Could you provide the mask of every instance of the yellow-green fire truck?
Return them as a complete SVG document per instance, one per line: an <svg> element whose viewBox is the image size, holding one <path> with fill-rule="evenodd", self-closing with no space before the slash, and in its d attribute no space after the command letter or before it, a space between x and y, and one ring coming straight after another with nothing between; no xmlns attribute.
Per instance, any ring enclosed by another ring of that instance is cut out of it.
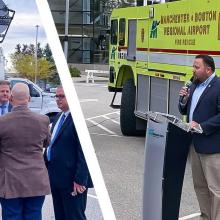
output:
<svg viewBox="0 0 220 220"><path fill-rule="evenodd" d="M195 55L200 54L208 54L214 57L216 68L216 73L219 73L220 65L220 4L219 0L180 0L158 4L152 4L147 6L123 8L113 10L111 18L111 22L110 57L109 61L110 69L110 75L108 87L110 92L122 92L120 111L120 120L121 130L124 135L137 135L139 130L144 130L143 123L145 118L148 111L156 111L170 114L180 116L177 108L179 96L179 89L192 77L192 65ZM114 102L115 94L111 106L115 107Z"/></svg>

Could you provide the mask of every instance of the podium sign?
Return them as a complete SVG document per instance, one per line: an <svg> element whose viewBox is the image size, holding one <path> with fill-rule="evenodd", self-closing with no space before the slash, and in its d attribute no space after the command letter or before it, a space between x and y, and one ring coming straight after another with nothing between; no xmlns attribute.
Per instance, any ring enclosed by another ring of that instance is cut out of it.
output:
<svg viewBox="0 0 220 220"><path fill-rule="evenodd" d="M178 220L179 216L179 209L184 175L188 152L191 141L191 136L188 131L190 130L186 123L185 123L173 116L160 114L155 118L155 113L148 114L148 121L145 148L145 162L144 179L143 202L143 220Z"/></svg>

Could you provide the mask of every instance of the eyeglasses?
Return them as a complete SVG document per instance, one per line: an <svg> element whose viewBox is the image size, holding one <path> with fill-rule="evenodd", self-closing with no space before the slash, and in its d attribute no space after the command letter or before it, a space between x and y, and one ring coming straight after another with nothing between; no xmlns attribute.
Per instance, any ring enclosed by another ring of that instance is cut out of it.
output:
<svg viewBox="0 0 220 220"><path fill-rule="evenodd" d="M65 98L65 95L55 95L55 99L61 99Z"/></svg>

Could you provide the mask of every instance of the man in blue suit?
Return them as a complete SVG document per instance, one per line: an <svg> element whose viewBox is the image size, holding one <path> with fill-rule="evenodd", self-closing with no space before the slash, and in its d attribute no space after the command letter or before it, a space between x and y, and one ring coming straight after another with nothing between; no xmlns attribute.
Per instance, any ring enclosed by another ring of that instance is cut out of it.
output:
<svg viewBox="0 0 220 220"><path fill-rule="evenodd" d="M10 93L10 82L6 80L0 80L0 116L4 115L9 112L11 111L12 107L13 106L9 103Z"/></svg>
<svg viewBox="0 0 220 220"><path fill-rule="evenodd" d="M192 128L200 128L204 131L202 134L192 133L191 160L194 188L199 202L201 213L200 219L205 220L220 220L220 78L215 75L215 64L213 58L207 55L196 55L193 66L193 82L189 89L183 87L180 91L180 96L183 97L179 104L179 109L182 114L187 115L187 119Z"/></svg>
<svg viewBox="0 0 220 220"><path fill-rule="evenodd" d="M88 188L93 187L92 181L88 169L77 134L64 92L61 86L56 89L56 99L58 107L63 111L58 116L52 126L52 132L51 143L45 152L45 158L50 180L52 194L54 207L55 217L56 220L85 220L86 218L85 213L87 197L87 192Z"/></svg>

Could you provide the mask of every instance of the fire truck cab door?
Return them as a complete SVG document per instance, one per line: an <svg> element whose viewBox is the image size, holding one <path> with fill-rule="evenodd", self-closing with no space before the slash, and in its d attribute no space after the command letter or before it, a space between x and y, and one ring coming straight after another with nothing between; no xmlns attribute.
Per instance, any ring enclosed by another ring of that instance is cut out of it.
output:
<svg viewBox="0 0 220 220"><path fill-rule="evenodd" d="M137 22L137 30L136 45L137 49L136 50L136 60L137 62L136 67L139 68L147 68L148 66L148 61L149 35L149 19L138 19Z"/></svg>
<svg viewBox="0 0 220 220"><path fill-rule="evenodd" d="M132 20L128 20L128 43L127 58L128 60L135 61L136 59L136 36L137 24L137 20L135 19L130 19Z"/></svg>

